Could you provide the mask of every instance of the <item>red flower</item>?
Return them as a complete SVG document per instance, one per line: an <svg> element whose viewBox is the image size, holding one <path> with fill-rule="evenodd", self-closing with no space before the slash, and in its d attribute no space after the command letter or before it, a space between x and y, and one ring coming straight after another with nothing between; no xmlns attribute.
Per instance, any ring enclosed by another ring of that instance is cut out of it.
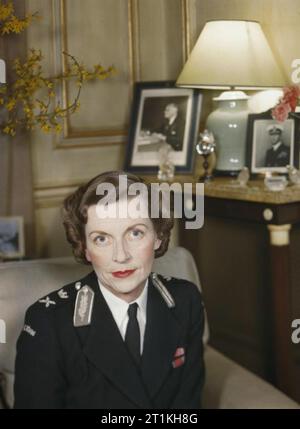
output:
<svg viewBox="0 0 300 429"><path fill-rule="evenodd" d="M274 108L272 111L272 118L280 122L284 122L287 119L290 112L294 112L298 104L298 100L300 97L300 86L292 85L287 87L283 88L283 96L279 100L278 104Z"/></svg>
<svg viewBox="0 0 300 429"><path fill-rule="evenodd" d="M282 101L272 110L272 117L279 122L284 122L288 117L288 116L292 109L291 108L290 104L289 104Z"/></svg>
<svg viewBox="0 0 300 429"><path fill-rule="evenodd" d="M279 100L285 104L289 104L291 108L292 111L295 111L295 109L298 103L298 99L300 95L300 89L299 87L294 85L294 86L285 87L283 90L283 96L281 100Z"/></svg>

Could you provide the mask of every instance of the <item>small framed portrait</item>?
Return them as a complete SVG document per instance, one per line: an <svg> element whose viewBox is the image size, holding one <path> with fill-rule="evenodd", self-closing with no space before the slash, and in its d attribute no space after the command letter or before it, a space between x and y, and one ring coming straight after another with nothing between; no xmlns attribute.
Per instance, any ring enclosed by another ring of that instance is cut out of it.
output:
<svg viewBox="0 0 300 429"><path fill-rule="evenodd" d="M24 240L24 223L22 217L16 216L18 217L0 217L0 259L9 259L20 258L24 257L25 253Z"/></svg>
<svg viewBox="0 0 300 429"><path fill-rule="evenodd" d="M202 95L195 89L176 88L174 81L165 81L163 82L137 82L135 87L125 164L125 170L134 172L147 173L157 173L163 146L167 147L169 160L175 167L175 173L191 173L193 168L196 140L198 132L201 107Z"/></svg>
<svg viewBox="0 0 300 429"><path fill-rule="evenodd" d="M250 114L248 118L247 137L247 165L252 174L257 174L270 172L281 173L287 173L287 165L291 165L299 169L299 128L300 122L298 118L290 115L284 122L278 122L272 118L271 110L260 114Z"/></svg>

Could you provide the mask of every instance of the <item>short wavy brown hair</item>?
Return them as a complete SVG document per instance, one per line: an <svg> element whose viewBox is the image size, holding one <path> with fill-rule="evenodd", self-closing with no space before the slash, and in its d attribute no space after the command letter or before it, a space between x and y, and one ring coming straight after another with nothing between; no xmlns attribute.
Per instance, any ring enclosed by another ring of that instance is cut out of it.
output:
<svg viewBox="0 0 300 429"><path fill-rule="evenodd" d="M171 230L174 225L173 209L170 210L170 217L166 218L162 217L162 211L160 206L159 213L159 218L153 218L150 217L151 200L151 187L141 178L132 174L121 171L111 171L100 174L92 179L87 183L81 186L64 200L62 215L63 215L63 224L65 229L67 240L71 244L74 256L77 261L86 264L90 264L85 255L86 244L85 231L85 226L88 220L88 208L93 205L97 204L103 197L96 194L97 186L103 183L109 183L115 185L117 200L119 200L119 175L127 175L127 183L128 187L134 183L143 183L147 186L148 192L148 213L156 232L158 238L162 241L160 247L155 250L155 258L162 256L167 251L170 239Z"/></svg>

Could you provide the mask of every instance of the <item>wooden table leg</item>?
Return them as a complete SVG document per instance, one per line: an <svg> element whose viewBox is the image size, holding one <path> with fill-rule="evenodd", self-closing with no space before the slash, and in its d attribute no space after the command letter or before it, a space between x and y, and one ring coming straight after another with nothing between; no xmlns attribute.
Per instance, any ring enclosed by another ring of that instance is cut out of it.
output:
<svg viewBox="0 0 300 429"><path fill-rule="evenodd" d="M291 335L291 324L290 281L289 256L290 246L290 238L289 234L291 227L290 223L285 225L268 225L270 236L270 251L271 273L273 306L274 346L275 374L277 387L291 397L293 397L292 360Z"/></svg>

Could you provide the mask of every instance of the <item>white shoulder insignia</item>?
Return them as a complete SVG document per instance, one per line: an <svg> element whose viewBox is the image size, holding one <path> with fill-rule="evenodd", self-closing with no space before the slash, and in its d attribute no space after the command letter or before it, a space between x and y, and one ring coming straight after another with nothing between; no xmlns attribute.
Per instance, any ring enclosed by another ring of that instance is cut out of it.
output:
<svg viewBox="0 0 300 429"><path fill-rule="evenodd" d="M64 292L64 289L62 289L58 291L58 295L61 299L65 299L69 298L68 294L65 290Z"/></svg>
<svg viewBox="0 0 300 429"><path fill-rule="evenodd" d="M51 305L56 305L56 302L50 299L48 295L46 298L39 300L39 303L41 303L45 304L46 309L47 308Z"/></svg>
<svg viewBox="0 0 300 429"><path fill-rule="evenodd" d="M23 331L27 333L31 336L34 337L36 335L36 331L31 328L30 326L25 324L23 328Z"/></svg>
<svg viewBox="0 0 300 429"><path fill-rule="evenodd" d="M151 274L153 283L162 296L166 303L169 308L174 308L175 306L175 302L172 296L164 285L159 278L157 274L158 273L153 273Z"/></svg>

